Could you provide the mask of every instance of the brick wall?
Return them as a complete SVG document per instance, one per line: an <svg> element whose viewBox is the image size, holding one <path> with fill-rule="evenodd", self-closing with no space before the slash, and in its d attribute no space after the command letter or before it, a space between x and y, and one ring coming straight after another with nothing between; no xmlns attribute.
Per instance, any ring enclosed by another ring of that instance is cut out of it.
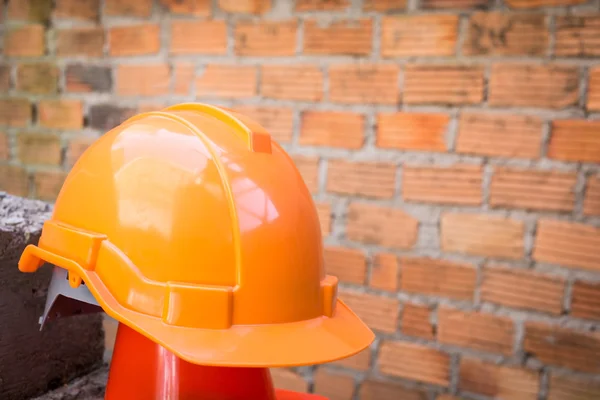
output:
<svg viewBox="0 0 600 400"><path fill-rule="evenodd" d="M345 283L340 296L379 334L369 351L327 366L274 371L277 385L329 395L333 399L535 399L568 400L600 398L600 230L600 1L577 0L297 0L214 0L97 0L9 1L3 8L3 52L0 65L0 187L14 194L53 200L71 164L93 139L132 114L179 102L198 100L230 106L258 119L293 156L315 198L325 234L327 270Z"/></svg>

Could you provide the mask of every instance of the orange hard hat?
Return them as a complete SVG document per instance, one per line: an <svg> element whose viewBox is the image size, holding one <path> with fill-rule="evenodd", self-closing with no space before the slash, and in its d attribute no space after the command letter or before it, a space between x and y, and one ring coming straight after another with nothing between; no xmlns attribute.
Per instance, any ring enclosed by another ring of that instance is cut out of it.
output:
<svg viewBox="0 0 600 400"><path fill-rule="evenodd" d="M206 365L276 367L328 362L352 355L369 346L374 338L372 331L337 297L337 279L324 273L321 229L313 200L293 161L262 127L247 117L223 108L201 104L182 104L159 111L139 114L104 135L87 149L71 170L56 201L52 218L45 223L38 246L27 246L18 266L22 272L34 272L45 262L53 264L66 274L72 290L87 289L105 312L189 362Z"/></svg>

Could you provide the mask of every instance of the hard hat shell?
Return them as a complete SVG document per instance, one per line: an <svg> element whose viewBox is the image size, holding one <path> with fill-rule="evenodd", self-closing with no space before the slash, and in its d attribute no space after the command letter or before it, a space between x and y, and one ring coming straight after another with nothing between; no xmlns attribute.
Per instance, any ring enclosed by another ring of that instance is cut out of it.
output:
<svg viewBox="0 0 600 400"><path fill-rule="evenodd" d="M196 364L235 366L290 366L327 362L352 355L367 347L374 338L373 332L337 297L337 279L324 273L321 230L313 200L293 161L260 125L244 116L222 108L201 104L183 104L155 112L145 113L130 119L101 137L84 152L69 174L57 198L52 218L45 223L38 246L27 246L18 266L23 272L33 272L46 261L67 270L71 285L76 288L82 280L106 313L170 350L183 359Z"/></svg>

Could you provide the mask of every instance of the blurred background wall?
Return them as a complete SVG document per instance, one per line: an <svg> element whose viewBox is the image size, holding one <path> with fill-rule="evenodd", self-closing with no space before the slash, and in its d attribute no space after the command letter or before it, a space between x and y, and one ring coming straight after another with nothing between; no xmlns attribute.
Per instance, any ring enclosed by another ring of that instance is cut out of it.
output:
<svg viewBox="0 0 600 400"><path fill-rule="evenodd" d="M131 115L175 103L198 100L230 106L259 120L294 157L316 201L326 245L326 269L344 282L340 295L379 335L371 349L349 359L324 366L274 372L278 386L314 391L338 399L537 399L600 399L600 240L600 2L596 0L212 0L5 0L1 5L0 112L0 190L52 202L73 162L94 139ZM109 353L114 325L106 323Z"/></svg>

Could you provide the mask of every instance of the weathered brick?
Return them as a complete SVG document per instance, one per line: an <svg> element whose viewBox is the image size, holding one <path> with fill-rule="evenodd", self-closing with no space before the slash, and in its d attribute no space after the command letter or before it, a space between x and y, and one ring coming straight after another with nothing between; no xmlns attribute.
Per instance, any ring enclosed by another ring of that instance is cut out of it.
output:
<svg viewBox="0 0 600 400"><path fill-rule="evenodd" d="M404 200L409 201L432 203L459 204L468 205L478 205L482 203L482 180L483 170L481 166L463 164L449 167L426 167L405 165L402 172L402 196Z"/></svg>
<svg viewBox="0 0 600 400"><path fill-rule="evenodd" d="M600 384L596 381L570 376L563 376L551 374L549 384L548 400L590 400L600 398Z"/></svg>
<svg viewBox="0 0 600 400"><path fill-rule="evenodd" d="M585 197L583 211L585 215L600 215L600 176L592 176L587 179Z"/></svg>
<svg viewBox="0 0 600 400"><path fill-rule="evenodd" d="M20 161L27 164L37 164L60 165L61 161L61 149L60 140L57 135L33 133L27 132L20 132L17 136L17 153Z"/></svg>
<svg viewBox="0 0 600 400"><path fill-rule="evenodd" d="M181 62L175 64L173 74L174 74L173 93L184 96L189 95L195 76L195 66L191 63Z"/></svg>
<svg viewBox="0 0 600 400"><path fill-rule="evenodd" d="M139 24L135 25L121 26L110 28L109 33L109 54L112 56L131 56L151 54L156 54L160 48L160 27L156 24Z"/></svg>
<svg viewBox="0 0 600 400"><path fill-rule="evenodd" d="M314 374L313 380L314 388L314 393L324 396L329 399L334 400L352 400L354 391L354 379L351 375L338 372L329 371L321 367Z"/></svg>
<svg viewBox="0 0 600 400"><path fill-rule="evenodd" d="M109 104L98 104L90 107L89 112L89 124L92 128L104 131L107 131L115 127L134 115L137 111L133 108L129 107L122 107Z"/></svg>
<svg viewBox="0 0 600 400"><path fill-rule="evenodd" d="M407 292L424 294L432 296L437 296L446 297L459 300L472 300L474 294L476 282L476 270L471 264L453 262L444 260L428 258L404 257L400 259L401 270L400 289Z"/></svg>
<svg viewBox="0 0 600 400"><path fill-rule="evenodd" d="M75 28L71 29L61 29L56 32L56 53L60 56L78 56L99 57L103 55L104 37L104 28Z"/></svg>
<svg viewBox="0 0 600 400"><path fill-rule="evenodd" d="M338 64L329 67L330 90L329 96L331 101L339 103L360 104L366 103L379 104L396 104L399 100L398 77L399 69L396 65L356 64Z"/></svg>
<svg viewBox="0 0 600 400"><path fill-rule="evenodd" d="M437 14L435 15L403 15L383 17L382 22L381 45L381 56L386 57L436 56L449 56L455 54L459 19L458 15L447 15Z"/></svg>
<svg viewBox="0 0 600 400"><path fill-rule="evenodd" d="M600 254L598 250L600 247L600 229L585 224L546 219L538 220L537 233L533 254L533 258L537 261L563 265L569 267L585 269L596 271L600 270Z"/></svg>
<svg viewBox="0 0 600 400"><path fill-rule="evenodd" d="M390 247L405 249L411 248L416 244L419 221L399 209L395 209L374 205L358 203L351 203L348 209L347 220L347 236L350 240Z"/></svg>
<svg viewBox="0 0 600 400"><path fill-rule="evenodd" d="M563 57L595 57L600 56L600 42L598 38L600 34L600 17L595 15L585 16L568 15L566 16L558 16L556 20L556 35L554 49L555 55Z"/></svg>
<svg viewBox="0 0 600 400"><path fill-rule="evenodd" d="M5 125L13 127L24 127L29 123L32 117L32 108L30 103L27 99L21 98L10 98L6 99L0 99L0 125Z"/></svg>
<svg viewBox="0 0 600 400"><path fill-rule="evenodd" d="M176 14L182 14L196 16L210 16L212 7L211 6L212 0L160 0L163 5L167 7L170 12Z"/></svg>
<svg viewBox="0 0 600 400"><path fill-rule="evenodd" d="M593 67L589 69L589 78L586 103L587 109L592 110L600 110L600 67Z"/></svg>
<svg viewBox="0 0 600 400"><path fill-rule="evenodd" d="M389 341L385 340L381 346L379 358L379 366L382 373L408 379L445 386L449 385L449 370L450 356L444 352L418 344Z"/></svg>
<svg viewBox="0 0 600 400"><path fill-rule="evenodd" d="M568 6L581 4L587 2L587 0L506 0L507 5L512 8L521 9L521 8L526 9L546 7L559 6Z"/></svg>
<svg viewBox="0 0 600 400"><path fill-rule="evenodd" d="M45 33L43 25L33 24L12 28L5 28L4 37L4 46L3 51L5 56L10 57L36 57L43 56L46 50L45 39Z"/></svg>
<svg viewBox="0 0 600 400"><path fill-rule="evenodd" d="M274 388L304 393L308 392L308 382L298 374L286 369L280 368L274 368L270 369L271 375L273 382Z"/></svg>
<svg viewBox="0 0 600 400"><path fill-rule="evenodd" d="M459 390L486 395L494 398L528 400L536 400L539 387L539 373L534 371L523 368L503 366L493 364L470 358L463 358L460 363Z"/></svg>
<svg viewBox="0 0 600 400"><path fill-rule="evenodd" d="M95 142L97 138L92 136L80 136L70 139L68 145L66 155L66 163L68 168L72 167L90 145Z"/></svg>
<svg viewBox="0 0 600 400"><path fill-rule="evenodd" d="M318 191L318 166L319 160L317 157L293 156L293 160L301 175L307 187L312 194Z"/></svg>
<svg viewBox="0 0 600 400"><path fill-rule="evenodd" d="M18 90L36 94L52 94L58 92L58 83L59 69L55 64L47 63L38 63L34 64L26 64L18 65L17 70L17 78L16 87Z"/></svg>
<svg viewBox="0 0 600 400"><path fill-rule="evenodd" d="M20 20L40 23L45 24L49 21L53 5L51 0L13 0L8 2L7 9L7 19L12 20Z"/></svg>
<svg viewBox="0 0 600 400"><path fill-rule="evenodd" d="M219 0L218 4L221 9L227 12L234 13L262 14L270 10L272 6L271 5L272 0Z"/></svg>
<svg viewBox="0 0 600 400"><path fill-rule="evenodd" d="M491 7L493 3L490 3L489 0L421 0L420 6L425 9L446 9L444 8L461 9L472 8L483 9Z"/></svg>
<svg viewBox="0 0 600 400"><path fill-rule="evenodd" d="M171 41L170 50L171 54L181 55L186 54L226 54L227 50L227 26L225 20L208 20L204 21L200 20L173 20L171 23Z"/></svg>
<svg viewBox="0 0 600 400"><path fill-rule="evenodd" d="M477 312L466 312L456 309L445 307L438 308L438 325L437 336L439 342L458 346L471 348L477 350L508 355L512 354L515 330L513 322L508 318Z"/></svg>
<svg viewBox="0 0 600 400"><path fill-rule="evenodd" d="M169 93L170 79L170 67L166 64L155 64L146 63L138 65L130 64L123 64L118 66L117 71L117 75L116 90L118 95L123 96L155 96L164 95Z"/></svg>
<svg viewBox="0 0 600 400"><path fill-rule="evenodd" d="M101 92L101 93L110 91L112 87L112 77L110 67L79 64L72 65L68 65L65 71L66 89L70 92Z"/></svg>
<svg viewBox="0 0 600 400"><path fill-rule="evenodd" d="M210 97L241 98L253 97L257 91L257 75L256 67L243 65L226 65L208 64L202 74L196 78L196 96L201 97L205 96Z"/></svg>
<svg viewBox="0 0 600 400"><path fill-rule="evenodd" d="M434 338L434 327L430 320L431 309L427 306L407 303L403 307L401 315L401 331L404 335L420 337L431 340Z"/></svg>
<svg viewBox="0 0 600 400"><path fill-rule="evenodd" d="M396 11L405 9L407 4L407 0L364 0L363 10L368 11L392 11L396 10Z"/></svg>
<svg viewBox="0 0 600 400"><path fill-rule="evenodd" d="M379 253L374 256L369 286L375 288L390 291L396 291L399 285L399 261L396 255L389 253Z"/></svg>
<svg viewBox="0 0 600 400"><path fill-rule="evenodd" d="M290 56L295 54L298 25L296 19L291 21L271 22L258 22L246 21L237 23L234 34L235 40L235 54L245 56Z"/></svg>
<svg viewBox="0 0 600 400"><path fill-rule="evenodd" d="M519 55L542 56L546 54L550 35L547 23L547 17L542 14L509 14L497 12L486 13L479 12L473 14L470 19L466 38L462 50L465 55L491 56L496 55Z"/></svg>
<svg viewBox="0 0 600 400"><path fill-rule="evenodd" d="M489 104L493 106L522 107L533 107L559 109L577 104L579 93L579 74L576 67L555 65L501 64L493 64L491 70L491 76L489 84Z"/></svg>
<svg viewBox="0 0 600 400"><path fill-rule="evenodd" d="M0 65L0 91L7 92L11 87L11 67L7 65Z"/></svg>
<svg viewBox="0 0 600 400"><path fill-rule="evenodd" d="M67 174L63 171L39 171L34 174L33 180L35 191L35 198L46 201L54 201L58 195L61 189Z"/></svg>
<svg viewBox="0 0 600 400"><path fill-rule="evenodd" d="M600 162L600 135L597 133L600 128L600 121L584 120L554 120L552 124L551 138L548 147L548 157L565 161Z"/></svg>
<svg viewBox="0 0 600 400"><path fill-rule="evenodd" d="M143 113L150 112L159 111L167 107L168 106L164 103L160 102L142 102L138 104L137 111L139 113Z"/></svg>
<svg viewBox="0 0 600 400"><path fill-rule="evenodd" d="M573 285L571 303L570 309L573 316L581 318L596 319L600 318L600 284L581 281L576 281Z"/></svg>
<svg viewBox="0 0 600 400"><path fill-rule="evenodd" d="M326 190L330 192L348 195L359 195L367 197L384 198L391 198L395 192L396 167L393 163L373 162L351 162L343 160L330 160L328 164L328 173Z"/></svg>
<svg viewBox="0 0 600 400"><path fill-rule="evenodd" d="M391 333L395 332L398 324L399 302L397 299L389 298L370 294L354 292L344 290L339 292L339 296L371 329L383 332Z"/></svg>
<svg viewBox="0 0 600 400"><path fill-rule="evenodd" d="M261 92L264 97L276 99L288 100L321 101L323 94L323 74L320 68L314 65L295 65L265 65L261 66L262 83L261 88Z"/></svg>
<svg viewBox="0 0 600 400"><path fill-rule="evenodd" d="M536 117L513 115L506 115L484 114L466 112L461 114L459 122L459 128L456 146L456 152L461 153L498 157L535 158L540 156L542 136L542 120Z"/></svg>
<svg viewBox="0 0 600 400"><path fill-rule="evenodd" d="M366 371L369 369L371 361L371 350L372 349L368 348L350 357L339 360L332 363L334 365L361 371Z"/></svg>
<svg viewBox="0 0 600 400"><path fill-rule="evenodd" d="M600 354L600 334L597 332L582 332L564 328L539 322L525 322L525 336L523 346L524 350L544 363L566 367L574 370L592 373L596 373L600 372L600 365L597 361Z"/></svg>
<svg viewBox="0 0 600 400"><path fill-rule="evenodd" d="M122 0L105 0L104 13L109 16L117 16L142 17L150 17L152 10L152 0L120 1Z"/></svg>
<svg viewBox="0 0 600 400"><path fill-rule="evenodd" d="M253 119L266 129L273 139L279 142L290 142L292 138L293 123L294 117L294 111L290 108L282 107L252 106L246 105L244 106L235 106L233 109Z"/></svg>
<svg viewBox="0 0 600 400"><path fill-rule="evenodd" d="M360 400L426 400L429 398L426 392L418 389L413 388L409 389L397 383L393 383L374 380L371 378L367 378L361 385L359 392L360 396Z"/></svg>
<svg viewBox="0 0 600 400"><path fill-rule="evenodd" d="M21 167L12 165L0 164L0 186L1 190L16 196L26 197L29 192L29 180L28 175L25 169Z"/></svg>
<svg viewBox="0 0 600 400"><path fill-rule="evenodd" d="M421 65L408 65L405 70L404 81L403 101L407 104L444 104L459 105L480 103L483 99L484 78L483 73L483 68L478 66Z"/></svg>
<svg viewBox="0 0 600 400"><path fill-rule="evenodd" d="M7 134L3 132L0 132L0 160L8 160L10 157L10 153L11 153L9 145L9 139Z"/></svg>
<svg viewBox="0 0 600 400"><path fill-rule="evenodd" d="M349 0L296 0L296 11L322 11L343 10L347 8L350 4Z"/></svg>
<svg viewBox="0 0 600 400"><path fill-rule="evenodd" d="M510 307L545 312L560 315L563 308L563 299L565 288L565 282L563 278L546 275L531 271L504 267L485 267L480 292L481 301L495 303Z"/></svg>
<svg viewBox="0 0 600 400"><path fill-rule="evenodd" d="M483 214L461 214L445 213L441 219L441 246L444 251L463 253L487 257L494 257L512 259L518 259L524 256L524 222Z"/></svg>
<svg viewBox="0 0 600 400"><path fill-rule="evenodd" d="M393 114L385 113L378 114L377 119L377 129L376 146L383 148L391 148L405 150L427 151L442 152L446 151L445 136L450 119L447 114L433 113L398 112Z"/></svg>
<svg viewBox="0 0 600 400"><path fill-rule="evenodd" d="M40 125L44 127L58 129L79 129L83 127L83 103L79 100L64 99L60 100L41 100L38 105L38 120Z"/></svg>
<svg viewBox="0 0 600 400"><path fill-rule="evenodd" d="M360 250L341 247L333 247L329 246L324 248L324 255L325 269L327 274L336 276L340 281L360 284L364 284L367 270L365 254Z"/></svg>
<svg viewBox="0 0 600 400"><path fill-rule="evenodd" d="M494 207L521 208L529 209L563 211L569 211L573 209L575 202L576 173L553 171L541 171L512 168L497 168L494 172L491 183L490 205Z"/></svg>
<svg viewBox="0 0 600 400"><path fill-rule="evenodd" d="M346 20L333 22L326 26L315 19L305 21L304 28L304 53L309 54L357 55L367 55L371 53L372 45L373 27L372 20L364 18L357 20Z"/></svg>
<svg viewBox="0 0 600 400"><path fill-rule="evenodd" d="M72 19L88 21L97 21L99 18L100 0L56 0L56 4L54 12L54 17L61 19Z"/></svg>
<svg viewBox="0 0 600 400"><path fill-rule="evenodd" d="M303 145L324 146L337 147L356 150L362 147L364 143L363 129L365 124L365 119L364 115L350 112L336 111L324 111L310 110L302 112L299 144Z"/></svg>
<svg viewBox="0 0 600 400"><path fill-rule="evenodd" d="M317 202L316 207L321 227L322 236L324 237L329 235L331 231L332 216L331 205L328 203Z"/></svg>

